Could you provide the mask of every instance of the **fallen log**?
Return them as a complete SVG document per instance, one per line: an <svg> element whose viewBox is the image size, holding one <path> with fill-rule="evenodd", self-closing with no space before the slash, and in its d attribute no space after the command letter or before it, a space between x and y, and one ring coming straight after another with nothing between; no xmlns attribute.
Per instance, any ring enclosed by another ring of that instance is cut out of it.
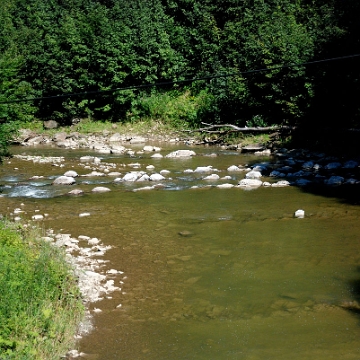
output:
<svg viewBox="0 0 360 360"><path fill-rule="evenodd" d="M294 130L298 127L292 126L279 126L257 127L239 127L235 125L231 124L221 124L217 125L209 124L202 122L201 124L207 126L196 129L188 130L184 130L182 131L191 133L196 132L215 134L221 134L221 135L230 133L235 132L264 132L285 131L289 131ZM223 129L227 127L229 129Z"/></svg>

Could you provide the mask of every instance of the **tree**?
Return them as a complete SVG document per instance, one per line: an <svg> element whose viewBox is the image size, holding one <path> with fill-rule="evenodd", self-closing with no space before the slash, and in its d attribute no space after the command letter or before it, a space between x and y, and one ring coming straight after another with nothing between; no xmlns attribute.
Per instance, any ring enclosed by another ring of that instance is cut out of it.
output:
<svg viewBox="0 0 360 360"><path fill-rule="evenodd" d="M0 56L0 163L3 157L9 155L8 147L13 137L16 133L20 124L32 120L35 109L31 103L25 102L19 102L11 103L11 101L32 96L32 91L31 86L27 83L18 79L18 72L23 60L12 51L9 50Z"/></svg>

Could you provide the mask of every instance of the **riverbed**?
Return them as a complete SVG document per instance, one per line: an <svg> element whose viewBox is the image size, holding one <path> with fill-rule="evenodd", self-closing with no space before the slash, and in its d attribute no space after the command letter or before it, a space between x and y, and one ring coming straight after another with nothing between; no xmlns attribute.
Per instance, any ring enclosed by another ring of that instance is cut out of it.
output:
<svg viewBox="0 0 360 360"><path fill-rule="evenodd" d="M336 197L317 195L298 186L243 188L218 188L217 184L236 184L246 173L226 171L232 165L246 167L256 163L265 163L274 159L215 148L193 148L197 155L184 159L155 158L135 146L133 155L102 155L86 150L65 150L49 147L12 148L14 154L65 157L59 164L26 161L14 158L0 166L0 182L2 189L0 200L0 213L9 217L15 208L22 208L22 220L31 219L34 214L41 214L45 217L36 223L43 228L76 236L83 235L99 238L103 244L113 246L102 258L108 261L102 270L117 269L123 273L114 279L121 289L90 305L94 330L79 340L79 349L85 358L102 360L129 359L165 360L170 359L318 359L358 359L360 351L360 319L357 303L360 299L360 225L359 220L360 208ZM51 186L54 179L69 170L85 175L96 170L82 166L79 160L84 155L98 156L103 164L109 164L123 175L134 169L148 171L146 166L153 165L152 171L169 170L160 186L145 190L146 184L134 182L115 182L111 176L78 176L73 186ZM217 180L204 180L205 174L185 171L209 165L221 177ZM164 154L179 149L179 145L162 145ZM111 190L104 193L92 193L94 186L104 186ZM66 195L74 186L84 192L79 196ZM299 209L305 210L305 219L294 218L294 212Z"/></svg>

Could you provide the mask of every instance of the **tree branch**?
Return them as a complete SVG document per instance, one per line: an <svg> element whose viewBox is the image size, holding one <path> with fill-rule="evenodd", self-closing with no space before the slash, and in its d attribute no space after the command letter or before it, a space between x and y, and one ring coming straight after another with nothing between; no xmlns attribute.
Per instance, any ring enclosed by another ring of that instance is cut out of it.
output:
<svg viewBox="0 0 360 360"><path fill-rule="evenodd" d="M279 126L257 127L239 127L235 125L231 124L223 124L217 125L209 124L202 122L201 124L207 126L201 128L190 130L182 130L190 133L197 132L217 134L225 134L233 132L269 132L283 130L294 130L297 128L293 126ZM224 130L215 130L217 129L224 129ZM226 130L223 128L230 128Z"/></svg>

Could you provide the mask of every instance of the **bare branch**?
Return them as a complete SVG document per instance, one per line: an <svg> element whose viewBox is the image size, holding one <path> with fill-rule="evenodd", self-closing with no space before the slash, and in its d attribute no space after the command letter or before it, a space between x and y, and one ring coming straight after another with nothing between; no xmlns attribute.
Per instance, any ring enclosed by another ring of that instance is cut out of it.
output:
<svg viewBox="0 0 360 360"><path fill-rule="evenodd" d="M239 127L235 125L231 124L223 124L217 125L209 124L202 122L201 124L207 126L192 130L182 130L190 133L196 132L216 134L226 134L234 132L269 132L283 130L293 130L297 127L287 126L279 126L257 127ZM220 129L222 130L215 130Z"/></svg>

